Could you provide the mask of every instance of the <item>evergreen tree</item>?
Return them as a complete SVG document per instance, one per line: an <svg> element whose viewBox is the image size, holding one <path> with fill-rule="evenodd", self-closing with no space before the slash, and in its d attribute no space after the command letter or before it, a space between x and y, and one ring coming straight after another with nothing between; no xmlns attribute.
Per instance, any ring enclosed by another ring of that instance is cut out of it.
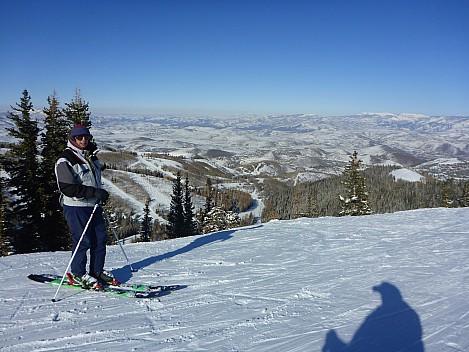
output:
<svg viewBox="0 0 469 352"><path fill-rule="evenodd" d="M59 203L60 193L58 189L55 174L55 164L60 154L65 149L69 129L63 113L60 107L55 91L48 99L49 107L42 109L46 115L45 122L45 132L43 132L41 138L43 148L41 154L42 158L41 167L42 184L44 188L44 194L43 198L44 206L44 213L43 242L47 250L51 251L64 250L68 249L70 244L70 239L68 226L65 220Z"/></svg>
<svg viewBox="0 0 469 352"><path fill-rule="evenodd" d="M345 169L343 175L346 179L343 182L347 189L347 194L346 198L339 196L342 204L342 210L339 215L343 216L346 215L367 215L372 214L372 210L370 208L365 183L365 178L360 172L361 161L358 157L358 154L355 150L353 154L350 158L350 162Z"/></svg>
<svg viewBox="0 0 469 352"><path fill-rule="evenodd" d="M114 230L115 232L117 228L121 228L120 224L118 224L118 221L119 217L115 212L111 204L113 200L109 200L104 206L103 212L105 212L104 216L105 220L106 227L106 231L108 235L107 241L107 245L113 245L117 244L116 239L114 235ZM106 215L107 213L107 217L106 219Z"/></svg>
<svg viewBox="0 0 469 352"><path fill-rule="evenodd" d="M75 92L75 96L72 102L64 104L67 106L64 110L64 113L67 120L70 124L70 127L77 124L82 124L89 129L91 126L90 116L91 114L89 110L89 104L84 101L81 96L81 92L78 87Z"/></svg>
<svg viewBox="0 0 469 352"><path fill-rule="evenodd" d="M170 211L168 216L167 233L167 237L170 238L182 237L195 235L197 232L196 224L194 220L193 206L191 196L188 176L186 176L184 189L181 180L181 173L178 171L176 179L173 185L173 193L171 198Z"/></svg>
<svg viewBox="0 0 469 352"><path fill-rule="evenodd" d="M208 214L214 205L213 192L212 183L210 178L207 178L206 185L206 198L204 210L205 214Z"/></svg>
<svg viewBox="0 0 469 352"><path fill-rule="evenodd" d="M441 202L440 206L448 208L453 206L452 192L453 184L452 179L451 181L450 179L445 181L441 191Z"/></svg>
<svg viewBox="0 0 469 352"><path fill-rule="evenodd" d="M183 199L183 190L181 180L181 174L178 170L176 178L173 185L173 193L171 197L170 209L168 215L167 234L168 238L175 238L183 236L185 232L185 223Z"/></svg>
<svg viewBox="0 0 469 352"><path fill-rule="evenodd" d="M11 108L17 113L9 112L7 117L14 123L15 127L7 128L9 135L16 138L18 142L13 145L5 157L4 168L10 177L7 181L7 187L12 199L10 205L11 213L14 217L11 222L15 229L13 241L13 246L16 253L26 253L45 249L40 240L41 236L40 232L43 222L43 202L44 190L41 183L37 141L39 133L38 122L31 119L31 112L33 108L28 91L24 90L20 103L16 103L16 107Z"/></svg>
<svg viewBox="0 0 469 352"><path fill-rule="evenodd" d="M219 207L214 206L209 213L205 214L203 229L204 234L228 229L238 227L240 223L240 219L237 213L231 211L227 211Z"/></svg>
<svg viewBox="0 0 469 352"><path fill-rule="evenodd" d="M3 184L3 180L4 179L0 178L0 257L9 255L12 251L11 235L8 231L5 215L5 194Z"/></svg>
<svg viewBox="0 0 469 352"><path fill-rule="evenodd" d="M18 221L17 217L9 204L11 203L11 198L7 192L5 192L6 187L7 183L2 181L4 185L2 195L2 213L3 220L2 224L3 230L2 236L0 239L0 245L2 248L2 253L8 255L17 253L17 249L15 248L16 232L18 227L16 224Z"/></svg>
<svg viewBox="0 0 469 352"><path fill-rule="evenodd" d="M142 221L140 233L140 242L149 242L152 236L152 219L150 215L150 198L147 198L145 205L144 211L144 215Z"/></svg>
<svg viewBox="0 0 469 352"><path fill-rule="evenodd" d="M184 236L190 236L195 235L197 231L196 226L194 219L194 212L193 214L194 207L192 201L191 193L190 191L188 175L186 175L184 189L184 227L185 231Z"/></svg>
<svg viewBox="0 0 469 352"><path fill-rule="evenodd" d="M164 240L166 239L166 235L165 228L164 224L161 224L158 220L154 220L152 226L152 238L150 238L154 241L159 241Z"/></svg>
<svg viewBox="0 0 469 352"><path fill-rule="evenodd" d="M211 210L214 206L213 191L211 179L207 178L206 182L205 199L205 205L203 209L198 213L197 217L198 223L197 227L199 232L205 233L204 230L205 226L205 222L207 218L207 214L209 214Z"/></svg>
<svg viewBox="0 0 469 352"><path fill-rule="evenodd" d="M463 190L461 202L460 202L462 207L469 207L469 181L465 181L463 185Z"/></svg>
<svg viewBox="0 0 469 352"><path fill-rule="evenodd" d="M314 218L319 217L318 206L317 192L315 190L314 193L310 192L308 194L307 200L307 204L306 209L307 207L306 216L308 217L312 217Z"/></svg>
<svg viewBox="0 0 469 352"><path fill-rule="evenodd" d="M304 195L296 190L293 192L291 205L293 208L293 214L292 214L294 218L303 217L306 215L304 211L302 206L303 204L302 199L302 195Z"/></svg>

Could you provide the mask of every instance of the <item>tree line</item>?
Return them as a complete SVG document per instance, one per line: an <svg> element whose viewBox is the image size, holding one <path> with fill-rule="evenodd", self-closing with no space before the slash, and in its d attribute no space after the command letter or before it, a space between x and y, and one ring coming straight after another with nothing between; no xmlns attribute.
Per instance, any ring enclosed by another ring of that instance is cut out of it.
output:
<svg viewBox="0 0 469 352"><path fill-rule="evenodd" d="M184 237L224 230L241 226L241 221L238 215L240 209L233 209L233 204L237 204L237 201L226 201L227 198L231 200L230 196L223 196L223 193L217 188L213 188L211 179L207 178L206 186L204 190L199 192L203 193L205 197L205 206L195 214L192 199L192 192L187 174L183 185L180 171L178 171L174 182L169 213L167 219L166 232L167 238L171 238Z"/></svg>
<svg viewBox="0 0 469 352"><path fill-rule="evenodd" d="M47 99L48 106L42 110L45 115L44 128L40 130L38 121L32 118L33 106L28 90L24 90L20 99L7 114L7 118L13 123L13 127L7 128L8 134L16 139L15 143L10 144L7 153L0 158L0 165L7 176L0 178L1 195L0 212L1 216L0 239L0 255L5 255L13 253L25 253L39 251L52 251L68 249L70 245L70 241L68 228L59 205L59 195L54 170L57 159L66 146L69 131L73 125L80 123L91 128L89 105L82 98L78 88L74 97L70 103L66 103L64 109L60 105L57 94L53 92Z"/></svg>
<svg viewBox="0 0 469 352"><path fill-rule="evenodd" d="M338 216L353 215L366 215L374 213L387 213L424 208L445 207L469 207L469 182L465 180L448 179L443 180L427 175L419 182L411 182L404 180L396 180L392 175L392 171L398 168L397 166L373 166L362 170L361 162L358 158L358 153L354 152L342 175L326 178L318 181L302 183L291 187L282 183L271 180L264 183L264 199L265 205L262 215L262 221L267 221L271 219L292 219L300 217Z"/></svg>

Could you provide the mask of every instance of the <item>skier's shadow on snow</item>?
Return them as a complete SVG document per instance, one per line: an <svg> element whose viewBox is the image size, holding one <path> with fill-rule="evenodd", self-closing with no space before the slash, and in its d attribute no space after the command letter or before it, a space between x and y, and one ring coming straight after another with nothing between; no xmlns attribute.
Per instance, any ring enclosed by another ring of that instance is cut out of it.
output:
<svg viewBox="0 0 469 352"><path fill-rule="evenodd" d="M382 304L375 309L364 321L348 344L343 342L338 336L335 330L331 330L327 333L325 343L321 352L347 352L370 351L393 352L399 351L414 352L424 352L424 346L422 340L422 329L419 317L415 311L403 300L400 292L397 287L387 282L384 282L379 285L373 287L373 291L381 293Z"/></svg>
<svg viewBox="0 0 469 352"><path fill-rule="evenodd" d="M148 266L152 265L157 262L174 257L181 254L186 253L200 247L207 245L211 243L220 241L222 242L230 239L233 237L232 234L237 231L242 231L242 229L233 229L231 230L226 230L217 232L203 236L198 236L195 240L183 247L167 253L159 255L144 259L138 262L132 263L132 268L136 271ZM122 268L113 270L114 275L119 278L120 282L126 282L131 278L131 274L129 270L124 267ZM251 230L254 227L250 227Z"/></svg>

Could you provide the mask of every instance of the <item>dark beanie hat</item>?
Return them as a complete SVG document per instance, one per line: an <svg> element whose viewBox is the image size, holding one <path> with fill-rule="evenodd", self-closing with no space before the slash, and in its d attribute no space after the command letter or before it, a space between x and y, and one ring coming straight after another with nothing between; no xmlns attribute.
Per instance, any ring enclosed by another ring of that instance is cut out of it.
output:
<svg viewBox="0 0 469 352"><path fill-rule="evenodd" d="M89 136L91 136L89 129L87 128L82 124L76 124L72 129L70 133L70 138L71 138L82 135Z"/></svg>

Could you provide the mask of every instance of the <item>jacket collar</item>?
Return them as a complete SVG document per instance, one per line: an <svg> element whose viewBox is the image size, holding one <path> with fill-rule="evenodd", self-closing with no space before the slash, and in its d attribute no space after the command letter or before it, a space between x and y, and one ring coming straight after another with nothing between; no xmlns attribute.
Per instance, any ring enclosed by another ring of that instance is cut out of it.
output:
<svg viewBox="0 0 469 352"><path fill-rule="evenodd" d="M68 139L67 146L67 147L71 149L76 153L84 157L86 156L86 150L83 150L79 148L73 143L69 140Z"/></svg>

